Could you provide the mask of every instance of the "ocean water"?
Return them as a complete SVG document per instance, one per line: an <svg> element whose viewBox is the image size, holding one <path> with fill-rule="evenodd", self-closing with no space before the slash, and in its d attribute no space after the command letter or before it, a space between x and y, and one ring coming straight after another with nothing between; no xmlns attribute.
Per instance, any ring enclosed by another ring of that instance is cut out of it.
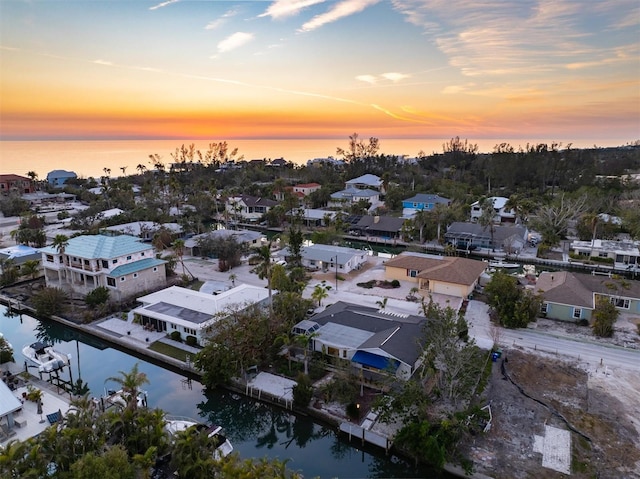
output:
<svg viewBox="0 0 640 479"><path fill-rule="evenodd" d="M25 176L29 171L35 171L40 179L44 179L49 171L60 169L73 171L80 177L97 177L105 175L105 169L110 170L109 176L114 177L139 173L135 167L143 165L151 170L150 155L159 155L164 164L172 163L172 154L183 145L193 145L202 152L206 151L210 143L227 140L149 140L9 141L0 141L0 174L16 174ZM293 163L301 165L311 159L332 156L336 157L337 148L347 148L349 139L347 134L344 138L322 139L276 139L228 140L229 150L238 148L238 156L243 156L245 160L282 158ZM380 154L414 157L421 152L427 154L442 153L444 144L451 139L389 139L379 138ZM491 152L495 145L505 142L515 147L543 143L560 143L564 146L571 142L573 148L616 146L627 144L630 140L609 139L602 143L592 139L579 141L551 139L468 139L469 143L478 145L480 152ZM367 142L368 138L360 137Z"/></svg>

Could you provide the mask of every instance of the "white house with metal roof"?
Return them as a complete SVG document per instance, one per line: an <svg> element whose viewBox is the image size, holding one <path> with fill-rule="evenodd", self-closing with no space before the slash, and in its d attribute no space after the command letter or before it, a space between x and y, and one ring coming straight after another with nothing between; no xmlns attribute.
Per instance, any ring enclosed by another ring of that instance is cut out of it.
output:
<svg viewBox="0 0 640 479"><path fill-rule="evenodd" d="M100 235L83 235L68 239L67 245L59 250L52 246L39 249L42 256L41 261L47 286L61 288L78 295L85 295L99 286L105 286L110 292L111 299L120 301L145 291L156 290L166 285L166 261L156 258L153 246L144 242L139 238L127 235L112 236Z"/></svg>
<svg viewBox="0 0 640 479"><path fill-rule="evenodd" d="M133 310L134 318L145 327L170 334L177 330L184 340L188 336L194 336L199 345L206 344L208 334L214 324L234 311L242 310L254 305L267 305L269 300L269 291L265 288L241 284L233 288L215 295L175 286L141 297L137 299L143 305Z"/></svg>
<svg viewBox="0 0 640 479"><path fill-rule="evenodd" d="M376 175L372 174L366 174L359 177L349 180L345 182L346 188L350 188L351 187L361 189L374 189L380 192L384 193L383 182L381 178Z"/></svg>
<svg viewBox="0 0 640 479"><path fill-rule="evenodd" d="M301 247L302 265L305 267L312 270L333 271L346 274L354 270L360 269L366 262L368 257L368 252L364 250L330 245L318 244ZM290 252L288 248L285 248L277 255L286 258L290 257Z"/></svg>

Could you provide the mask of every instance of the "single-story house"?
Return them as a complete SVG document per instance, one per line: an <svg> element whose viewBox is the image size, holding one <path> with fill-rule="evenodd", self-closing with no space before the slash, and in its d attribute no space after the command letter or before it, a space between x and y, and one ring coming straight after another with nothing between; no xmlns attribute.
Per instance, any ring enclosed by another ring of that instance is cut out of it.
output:
<svg viewBox="0 0 640 479"><path fill-rule="evenodd" d="M145 241L151 241L156 233L162 228L163 228L170 232L173 239L178 239L182 234L183 230L182 226L177 223L165 223L161 224L150 221L139 221L137 222L133 222L120 224L106 227L105 231L121 234L125 234L139 237Z"/></svg>
<svg viewBox="0 0 640 479"><path fill-rule="evenodd" d="M424 343L427 320L423 317L386 312L375 308L339 301L311 318L298 323L293 329L294 334L307 334L311 336L310 347L314 351L347 361L357 370L372 373L392 373L404 380L408 380L422 363L422 347Z"/></svg>
<svg viewBox="0 0 640 479"><path fill-rule="evenodd" d="M320 244L315 244L308 246L301 247L302 265L305 267L312 270L333 271L346 274L354 270L358 270L366 263L368 255L367 251L344 247ZM279 255L288 260L290 253L287 247L282 249Z"/></svg>
<svg viewBox="0 0 640 479"><path fill-rule="evenodd" d="M415 282L419 290L463 298L469 297L473 292L482 274L489 265L485 262L459 257L442 256L408 252L404 252L399 255L385 262L385 276L387 280L394 280Z"/></svg>
<svg viewBox="0 0 640 479"><path fill-rule="evenodd" d="M40 263L42 256L39 249L24 245L19 244L0 249L0 271L2 271L2 265L5 261L10 260L14 266L20 267L22 265L27 261L36 261Z"/></svg>
<svg viewBox="0 0 640 479"><path fill-rule="evenodd" d="M451 200L435 194L418 193L412 197L402 200L403 212L403 218L413 218L417 211L432 211L438 204L442 204L448 207L451 203Z"/></svg>
<svg viewBox="0 0 640 479"><path fill-rule="evenodd" d="M502 249L510 253L517 253L526 245L529 233L527 227L520 225L492 225L484 227L478 223L464 222L454 222L448 227L444 237L446 242L461 247L473 246L483 248Z"/></svg>
<svg viewBox="0 0 640 479"><path fill-rule="evenodd" d="M315 182L313 183L297 184L293 186L293 193L299 193L306 197L312 193L321 189L321 185Z"/></svg>
<svg viewBox="0 0 640 479"><path fill-rule="evenodd" d="M246 247L247 249L259 246L264 235L260 232L249 230L237 230L219 229L190 237L184 241L186 252L192 256L201 256L200 246L201 242L210 239L215 239L232 238L237 242Z"/></svg>
<svg viewBox="0 0 640 479"><path fill-rule="evenodd" d="M245 309L253 305L268 305L269 295L267 288L258 287L245 284L241 284L233 288L214 295L176 286L164 289L136 299L143 304L133 310L134 318L141 324L152 329L170 334L177 330L184 340L188 336L194 336L198 345L206 345L207 338L216 322L225 317L231 312Z"/></svg>
<svg viewBox="0 0 640 479"><path fill-rule="evenodd" d="M636 314L640 314L640 282L632 280L622 280L605 276L574 273L566 271L546 272L541 273L535 286L536 292L540 292L543 298L542 313L546 318L568 321L591 320L593 311L599 298L605 298L614 303L621 312Z"/></svg>
<svg viewBox="0 0 640 479"><path fill-rule="evenodd" d="M357 236L371 236L388 239L396 239L401 238L403 226L406 220L403 218L387 216L379 216L365 215L360 217L357 223L350 225L351 233Z"/></svg>
<svg viewBox="0 0 640 479"><path fill-rule="evenodd" d="M60 187L64 186L69 179L77 179L77 174L72 171L63 170L59 169L50 171L47 175L47 181L51 186L56 187Z"/></svg>
<svg viewBox="0 0 640 479"><path fill-rule="evenodd" d="M615 269L640 271L640 242L604 240L596 239L591 241L573 241L570 246L570 251L587 259L591 257L608 258L612 260Z"/></svg>

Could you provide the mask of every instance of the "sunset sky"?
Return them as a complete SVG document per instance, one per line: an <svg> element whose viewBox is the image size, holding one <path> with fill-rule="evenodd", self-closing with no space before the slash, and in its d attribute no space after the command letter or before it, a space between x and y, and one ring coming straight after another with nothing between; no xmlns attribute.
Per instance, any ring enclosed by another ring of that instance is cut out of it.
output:
<svg viewBox="0 0 640 479"><path fill-rule="evenodd" d="M0 5L0 139L251 138L335 138L358 132L362 137L395 138L513 138L640 139L640 2L636 0L342 0L210 1L206 0L124 1L1 0Z"/></svg>

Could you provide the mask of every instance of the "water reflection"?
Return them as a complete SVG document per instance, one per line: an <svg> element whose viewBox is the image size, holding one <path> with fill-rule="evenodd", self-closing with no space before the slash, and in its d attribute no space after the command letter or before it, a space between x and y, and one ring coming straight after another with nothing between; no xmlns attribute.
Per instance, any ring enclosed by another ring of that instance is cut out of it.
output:
<svg viewBox="0 0 640 479"><path fill-rule="evenodd" d="M196 380L190 381L183 375L110 347L93 337L81 334L50 321L39 321L27 315L19 316L7 314L6 308L0 306L0 330L15 347L14 356L19 365L23 360L21 350L23 345L39 340L55 343L57 349L72 356L74 382L79 378L88 384L92 396L104 395L105 379L117 375L119 370L127 372L138 362L140 371L148 376L150 383L146 386L150 407L157 407L173 415L180 415L223 426L240 457L265 457L286 460L289 468L300 471L305 477L412 478L431 478L444 477L423 468L418 469L394 456L387 457L377 448L356 448L337 435L333 429L315 423L306 416L302 416L249 399L241 395L222 390L206 391ZM64 371L64 376L72 371Z"/></svg>

